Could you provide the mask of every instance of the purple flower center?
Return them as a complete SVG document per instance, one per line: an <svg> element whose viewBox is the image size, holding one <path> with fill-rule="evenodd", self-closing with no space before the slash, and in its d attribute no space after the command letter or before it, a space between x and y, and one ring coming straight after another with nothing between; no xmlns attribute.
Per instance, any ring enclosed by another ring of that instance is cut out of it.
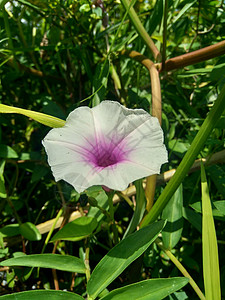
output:
<svg viewBox="0 0 225 300"><path fill-rule="evenodd" d="M124 145L118 141L112 141L107 143L104 139L100 139L102 140L96 140L93 144L89 145L89 146L85 154L85 159L96 167L104 168L115 165L116 164L126 159L125 158L126 151L124 151Z"/></svg>
<svg viewBox="0 0 225 300"><path fill-rule="evenodd" d="M118 152L117 155L111 152L110 149L102 149L97 153L96 154L96 160L95 162L97 166L102 167L109 167L107 166L113 165L121 161L121 154L120 156Z"/></svg>

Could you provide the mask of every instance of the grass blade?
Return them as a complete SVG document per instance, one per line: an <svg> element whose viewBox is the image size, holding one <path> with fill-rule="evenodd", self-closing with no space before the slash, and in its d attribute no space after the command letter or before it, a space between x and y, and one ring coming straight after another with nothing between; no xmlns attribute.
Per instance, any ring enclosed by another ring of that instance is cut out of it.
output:
<svg viewBox="0 0 225 300"><path fill-rule="evenodd" d="M221 299L220 278L218 251L216 234L212 212L211 202L210 200L209 191L207 183L206 176L203 164L201 166L201 178L202 200L202 230L203 264L203 273L206 299L209 300Z"/></svg>

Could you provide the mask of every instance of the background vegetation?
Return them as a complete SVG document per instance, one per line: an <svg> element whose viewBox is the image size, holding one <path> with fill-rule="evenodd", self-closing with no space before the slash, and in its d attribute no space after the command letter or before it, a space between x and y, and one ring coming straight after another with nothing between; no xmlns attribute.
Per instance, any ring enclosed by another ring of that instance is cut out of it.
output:
<svg viewBox="0 0 225 300"><path fill-rule="evenodd" d="M48 1L28 0L8 1L2 0L0 4L0 101L4 104L49 114L65 120L69 112L81 105L95 105L105 99L115 100L130 108L143 108L147 111L151 110L152 104L151 84L148 72L143 64L132 58L129 51L136 51L157 63L161 84L162 106L162 126L165 136L165 143L169 153L169 163L162 167L162 173L177 168L222 89L225 82L225 67L224 44L218 54L214 51L206 58L202 56L196 61L180 66L168 64L168 59L222 42L225 37L225 1L184 0L168 1L136 1L134 7L144 28L162 54L162 60L157 61L121 3L115 0L101 1L75 0L61 1ZM55 183L46 159L45 153L41 143L49 128L21 115L15 114L0 114L0 256L1 260L16 256L23 252L27 254L41 253L47 234L52 226L47 226L63 206L65 214L63 223L67 223L71 213L87 214L88 208L88 195L79 195L65 182ZM173 229L176 233L175 242L168 244L164 235L164 244L190 273L200 288L204 292L202 254L201 176L198 164L185 179L173 199L179 201L178 216L181 210L183 215L178 219L178 229ZM222 115L200 152L198 158L212 157L211 163L205 167L212 204L218 242L222 294L224 298L225 267L224 254L225 189L224 142L225 115L221 111ZM24 270L0 267L0 295L39 288L64 289L82 295L85 291L85 274L57 271L57 275L49 269L32 270L28 268ZM180 272L157 244L152 244L141 258L134 263L109 286L109 290L148 278L163 278L181 276ZM90 265L91 271L99 261L113 246L111 227L102 215L98 228L90 238L75 242L67 241L59 241L54 245L48 242L44 251L50 253L68 254L85 258L86 249L90 249ZM120 240L122 239L133 213L132 207L119 195L115 201L115 218ZM167 299L199 299L194 290L188 285ZM167 182L159 177L155 199L160 195ZM132 192L128 195L132 202L139 201ZM168 218L168 208L162 212L163 218ZM21 224L25 224L25 232L21 232ZM33 226L38 224L39 233Z"/></svg>

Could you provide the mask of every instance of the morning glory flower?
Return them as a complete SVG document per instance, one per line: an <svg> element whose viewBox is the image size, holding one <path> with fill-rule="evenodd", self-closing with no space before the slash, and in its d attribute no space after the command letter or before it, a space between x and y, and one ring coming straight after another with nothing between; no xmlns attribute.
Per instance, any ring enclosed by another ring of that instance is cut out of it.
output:
<svg viewBox="0 0 225 300"><path fill-rule="evenodd" d="M160 168L162 164L167 162L167 151L163 142L163 132L159 124L158 119L152 116L142 109L129 109L114 101L107 100L92 108L86 107L79 107L70 113L63 127L51 129L42 142L47 153L49 163L56 181L63 179L74 187L76 191L80 193L91 186L98 185L104 186L113 190L123 191L127 188L128 184L138 179L154 174L160 173Z"/></svg>

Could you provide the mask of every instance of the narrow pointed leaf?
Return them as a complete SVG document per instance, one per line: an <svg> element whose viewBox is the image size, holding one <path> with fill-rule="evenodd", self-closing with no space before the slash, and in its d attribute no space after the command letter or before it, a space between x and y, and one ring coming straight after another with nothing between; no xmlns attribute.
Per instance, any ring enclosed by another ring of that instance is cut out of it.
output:
<svg viewBox="0 0 225 300"><path fill-rule="evenodd" d="M208 300L221 299L220 278L219 263L217 241L215 227L213 217L211 204L204 166L202 163L201 168L201 178L202 200L202 236L203 258L203 273L205 290L206 298Z"/></svg>
<svg viewBox="0 0 225 300"><path fill-rule="evenodd" d="M165 221L159 221L148 226L130 235L123 240L112 249L103 258L98 264L93 271L87 285L87 291L91 298L95 299L100 292L104 289L116 278L123 272L125 268L129 265L143 253L155 239L163 228L165 224Z"/></svg>
<svg viewBox="0 0 225 300"><path fill-rule="evenodd" d="M181 277L181 278L154 279L152 279L143 281L133 284L114 290L108 294L104 297L100 298L100 300L128 300L126 299L133 300L160 300L174 292L178 290L187 284L189 280Z"/></svg>
<svg viewBox="0 0 225 300"><path fill-rule="evenodd" d="M47 126L52 127L62 127L65 125L65 121L63 120L50 115L45 114L29 110L19 108L5 105L4 104L0 104L0 113L14 113L21 114L33 119L38 122Z"/></svg>
<svg viewBox="0 0 225 300"><path fill-rule="evenodd" d="M18 292L13 294L5 295L1 296L2 300L38 300L42 299L55 300L83 300L84 298L74 293L64 291L48 290L31 290L33 291Z"/></svg>
<svg viewBox="0 0 225 300"><path fill-rule="evenodd" d="M180 240L183 228L183 193L182 184L181 184L176 191L169 202L168 203L163 211L162 216L163 219L167 220L166 226L165 227L162 232L162 237L164 246L168 249L173 249L179 241Z"/></svg>
<svg viewBox="0 0 225 300"><path fill-rule="evenodd" d="M12 267L19 266L34 267L51 268L70 272L85 273L85 267L83 261L79 258L67 255L51 254L36 254L32 255L27 255L19 257L13 258L0 262L0 265L5 266Z"/></svg>

